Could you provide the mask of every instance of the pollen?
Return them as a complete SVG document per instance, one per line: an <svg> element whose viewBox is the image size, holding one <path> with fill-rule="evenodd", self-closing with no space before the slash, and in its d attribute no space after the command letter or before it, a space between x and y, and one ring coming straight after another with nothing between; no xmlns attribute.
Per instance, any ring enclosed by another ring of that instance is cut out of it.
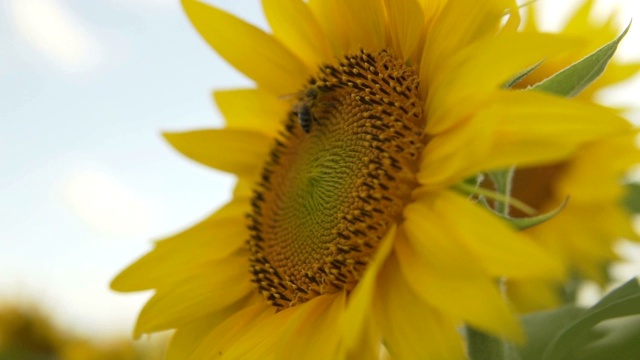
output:
<svg viewBox="0 0 640 360"><path fill-rule="evenodd" d="M291 307L323 294L352 290L356 286L380 242L392 224L401 220L402 210L415 188L419 157L425 144L423 111L418 89L420 84L414 70L383 50L375 54L364 51L345 57L339 64L322 66L301 92L284 122L262 171L261 177L255 188L249 220L250 237L247 242L250 253L250 271L256 287L269 303L279 309Z"/></svg>

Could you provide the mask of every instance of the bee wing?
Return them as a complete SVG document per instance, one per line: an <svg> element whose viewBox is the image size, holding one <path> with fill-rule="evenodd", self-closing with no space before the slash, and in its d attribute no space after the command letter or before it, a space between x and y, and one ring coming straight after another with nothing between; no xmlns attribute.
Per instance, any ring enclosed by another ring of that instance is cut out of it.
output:
<svg viewBox="0 0 640 360"><path fill-rule="evenodd" d="M281 95L276 98L279 100L288 101L292 100L296 100L301 97L301 92L296 92L292 93Z"/></svg>
<svg viewBox="0 0 640 360"><path fill-rule="evenodd" d="M301 97L303 96L303 92L294 92L296 93L291 93L278 96L278 100L293 102L291 110L295 113L298 113L302 108L304 101L301 101Z"/></svg>

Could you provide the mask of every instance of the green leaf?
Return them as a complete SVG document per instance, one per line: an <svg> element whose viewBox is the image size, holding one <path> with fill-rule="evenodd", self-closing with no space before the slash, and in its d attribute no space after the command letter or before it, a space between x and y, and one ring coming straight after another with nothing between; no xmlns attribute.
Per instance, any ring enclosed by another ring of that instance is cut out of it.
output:
<svg viewBox="0 0 640 360"><path fill-rule="evenodd" d="M623 200L623 204L630 213L636 214L640 213L640 184L636 183L626 184L626 196Z"/></svg>
<svg viewBox="0 0 640 360"><path fill-rule="evenodd" d="M588 340L588 344L581 349L575 352L575 358L583 360L596 360L605 359L628 360L637 360L640 353L640 315L636 315L607 320L595 326L592 332L593 338Z"/></svg>
<svg viewBox="0 0 640 360"><path fill-rule="evenodd" d="M567 97L572 97L578 94L591 83L597 79L604 71L608 63L614 54L620 42L624 37L632 24L629 24L625 30L615 39L576 63L564 69L539 83L529 88L528 90L535 90Z"/></svg>
<svg viewBox="0 0 640 360"><path fill-rule="evenodd" d="M592 308L585 310L570 306L555 310L528 315L522 318L530 341L525 348L521 349L521 356L523 360L540 359L544 360L601 359L593 354L606 354L605 358L609 358L618 360L637 359L637 351L640 347L637 337L640 333L640 286L635 278L616 289L602 299Z"/></svg>
<svg viewBox="0 0 640 360"><path fill-rule="evenodd" d="M636 278L634 278L609 294L593 307L588 310L581 318L572 325L560 333L549 346L546 350L543 359L548 360L571 359L576 358L571 354L592 341L593 332L590 331L598 324L606 320L631 315L635 315L640 314L640 286Z"/></svg>
<svg viewBox="0 0 640 360"><path fill-rule="evenodd" d="M573 305L567 305L556 309L534 313L523 316L522 323L527 335L527 342L525 347L520 349L520 353L522 360L540 360L546 348L556 335L558 330L562 329L576 321L586 310Z"/></svg>

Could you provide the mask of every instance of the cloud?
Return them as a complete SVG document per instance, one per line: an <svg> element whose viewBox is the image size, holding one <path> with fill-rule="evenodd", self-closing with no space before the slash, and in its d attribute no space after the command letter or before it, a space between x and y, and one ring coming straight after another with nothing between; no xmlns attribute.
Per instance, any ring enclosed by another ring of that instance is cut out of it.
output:
<svg viewBox="0 0 640 360"><path fill-rule="evenodd" d="M66 71L73 72L80 72L93 69L101 63L102 57L102 51L97 41L85 28L79 18L57 0L13 0L10 7L13 20L18 31L31 46L42 53L56 65Z"/></svg>

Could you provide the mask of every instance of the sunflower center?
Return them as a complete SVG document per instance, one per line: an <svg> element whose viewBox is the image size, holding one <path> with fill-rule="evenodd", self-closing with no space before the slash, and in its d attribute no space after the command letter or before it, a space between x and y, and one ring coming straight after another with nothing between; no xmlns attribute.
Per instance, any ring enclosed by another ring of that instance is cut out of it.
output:
<svg viewBox="0 0 640 360"><path fill-rule="evenodd" d="M288 116L265 165L252 202L249 247L251 252L250 267L254 283L270 304L278 308L290 307L320 295L354 288L390 225L400 220L402 210L416 184L415 175L418 168L418 158L424 146L422 104L418 90L418 78L413 69L396 60L385 51L373 54L362 51L355 55L346 56L337 66L322 66L318 73L298 95L297 101Z"/></svg>

